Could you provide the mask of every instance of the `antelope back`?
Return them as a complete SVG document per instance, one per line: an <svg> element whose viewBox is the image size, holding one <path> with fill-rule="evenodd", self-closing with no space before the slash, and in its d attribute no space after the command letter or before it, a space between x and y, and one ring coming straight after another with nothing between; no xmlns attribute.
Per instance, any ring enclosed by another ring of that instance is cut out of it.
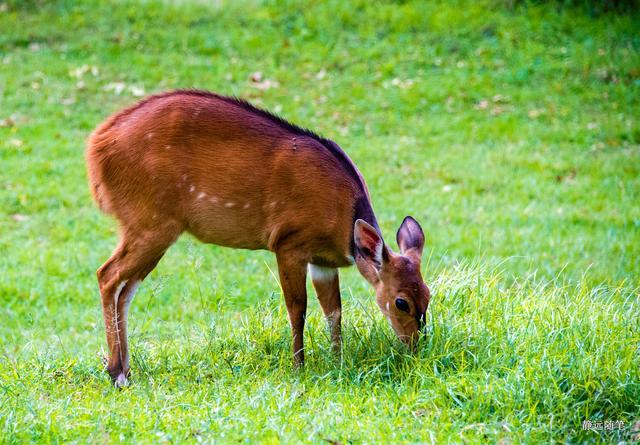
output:
<svg viewBox="0 0 640 445"><path fill-rule="evenodd" d="M102 210L115 216L126 229L143 231L162 221L171 220L203 241L230 247L277 250L283 243L300 248L309 254L309 261L346 266L351 256L354 213L357 200L369 202L366 187L357 170L336 144L239 100L199 91L178 91L150 97L110 117L90 135L86 156L92 193Z"/></svg>

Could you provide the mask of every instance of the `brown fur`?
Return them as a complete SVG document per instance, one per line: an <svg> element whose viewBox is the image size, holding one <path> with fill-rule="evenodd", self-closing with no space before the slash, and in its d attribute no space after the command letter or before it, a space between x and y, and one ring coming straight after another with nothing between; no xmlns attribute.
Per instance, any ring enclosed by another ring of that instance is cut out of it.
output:
<svg viewBox="0 0 640 445"><path fill-rule="evenodd" d="M302 335L306 308L306 264L335 268L349 265L367 260L354 237L354 221L361 217L379 233L365 184L357 170L338 146L331 142L239 100L200 91L177 91L150 97L110 117L89 136L86 157L91 191L99 207L116 218L120 224L121 240L113 255L98 271L110 355L108 369L114 380L122 384L129 372L126 333L127 310L137 282L142 281L155 266L169 246L186 230L204 242L237 248L270 250L276 254L281 282L294 334L294 355L297 364L303 361ZM323 308L332 323L332 339L339 344L340 298L337 273L333 279L313 281ZM400 278L415 281L416 271L402 272ZM410 260L419 276L419 258ZM424 303L420 308L422 315L427 307ZM398 283L398 275L388 277Z"/></svg>

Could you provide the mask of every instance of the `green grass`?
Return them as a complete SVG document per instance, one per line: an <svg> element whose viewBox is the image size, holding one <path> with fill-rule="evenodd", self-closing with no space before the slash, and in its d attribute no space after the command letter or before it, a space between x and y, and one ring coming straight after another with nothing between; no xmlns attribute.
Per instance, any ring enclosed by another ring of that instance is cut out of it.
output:
<svg viewBox="0 0 640 445"><path fill-rule="evenodd" d="M507 2L338 2L70 1L0 0L0 442L255 442L430 443L631 441L640 419L640 38L638 14L591 16L582 10L530 4L508 9ZM112 387L98 357L105 343L95 272L116 245L115 222L97 211L89 196L83 157L85 136L108 114L136 100L136 95L180 87L196 87L244 97L337 141L349 153L366 177L383 232L390 241L405 214L412 214L425 227L427 242L423 272L433 292L428 331L417 354L408 353L397 341L374 305L373 292L353 268L341 271L345 337L343 357L332 359L325 326L312 290L306 341L308 365L301 371L292 370L288 324L271 254L204 246L185 236L173 247L138 292L130 317L133 385L120 391ZM611 432L582 431L582 421L624 420L625 430ZM250 79L261 71L262 84Z"/></svg>

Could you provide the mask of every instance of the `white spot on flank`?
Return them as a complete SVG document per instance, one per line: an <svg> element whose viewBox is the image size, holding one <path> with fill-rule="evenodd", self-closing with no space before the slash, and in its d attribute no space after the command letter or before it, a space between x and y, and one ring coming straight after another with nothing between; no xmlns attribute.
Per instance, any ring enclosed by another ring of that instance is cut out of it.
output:
<svg viewBox="0 0 640 445"><path fill-rule="evenodd" d="M337 274L337 269L318 266L317 265L309 264L308 267L313 281L329 281L334 279Z"/></svg>
<svg viewBox="0 0 640 445"><path fill-rule="evenodd" d="M216 204L218 202L218 198L214 196L213 196L209 198L209 201L214 204Z"/></svg>
<svg viewBox="0 0 640 445"><path fill-rule="evenodd" d="M194 192L195 188L195 186L194 185L190 185L189 191L190 193Z"/></svg>
<svg viewBox="0 0 640 445"><path fill-rule="evenodd" d="M206 193L202 192L200 192L197 197L198 200L203 199L205 196L206 198Z"/></svg>
<svg viewBox="0 0 640 445"><path fill-rule="evenodd" d="M171 145L165 145L165 149L171 149L172 148Z"/></svg>
<svg viewBox="0 0 640 445"><path fill-rule="evenodd" d="M277 202L275 201L271 202L270 205L271 207L275 207L277 204Z"/></svg>
<svg viewBox="0 0 640 445"><path fill-rule="evenodd" d="M225 207L230 208L235 206L236 204L233 202L227 202L223 205L225 205Z"/></svg>
<svg viewBox="0 0 640 445"><path fill-rule="evenodd" d="M243 207L244 209L248 209L250 207L250 203L248 202L246 203L245 203Z"/></svg>
<svg viewBox="0 0 640 445"><path fill-rule="evenodd" d="M150 140L154 135L154 134L155 133L151 132L147 134L146 137L146 138Z"/></svg>

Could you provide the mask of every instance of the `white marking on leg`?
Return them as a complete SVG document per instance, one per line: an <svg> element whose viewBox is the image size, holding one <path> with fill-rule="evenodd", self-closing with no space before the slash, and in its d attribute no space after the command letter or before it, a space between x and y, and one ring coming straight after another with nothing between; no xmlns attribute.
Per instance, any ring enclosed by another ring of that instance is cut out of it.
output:
<svg viewBox="0 0 640 445"><path fill-rule="evenodd" d="M116 309L118 303L120 294L125 285L126 285L127 281L125 280L119 284L115 292L114 297L114 302Z"/></svg>
<svg viewBox="0 0 640 445"><path fill-rule="evenodd" d="M118 303L121 292L127 282L126 280L119 284L114 294L113 320L115 326L116 340L116 344L118 348L120 363L122 363L122 354L120 346L121 345L120 341L119 332L120 334L118 323Z"/></svg>
<svg viewBox="0 0 640 445"><path fill-rule="evenodd" d="M121 315L121 319L125 327L126 327L128 320L128 314L130 305L135 295L137 289L141 281L139 280L134 280L130 285L126 293L121 297L124 298L124 303L123 310ZM122 357L122 351L121 353L121 365L123 369L128 368L129 364L129 357ZM124 362L123 358L127 358L127 363Z"/></svg>
<svg viewBox="0 0 640 445"><path fill-rule="evenodd" d="M331 268L323 267L311 264L309 264L308 267L313 281L329 281L334 279L338 272L336 268Z"/></svg>
<svg viewBox="0 0 640 445"><path fill-rule="evenodd" d="M130 305L140 284L141 280L135 280L131 285L129 291L124 295L125 303L122 316L125 323L127 322L128 318L128 314Z"/></svg>

